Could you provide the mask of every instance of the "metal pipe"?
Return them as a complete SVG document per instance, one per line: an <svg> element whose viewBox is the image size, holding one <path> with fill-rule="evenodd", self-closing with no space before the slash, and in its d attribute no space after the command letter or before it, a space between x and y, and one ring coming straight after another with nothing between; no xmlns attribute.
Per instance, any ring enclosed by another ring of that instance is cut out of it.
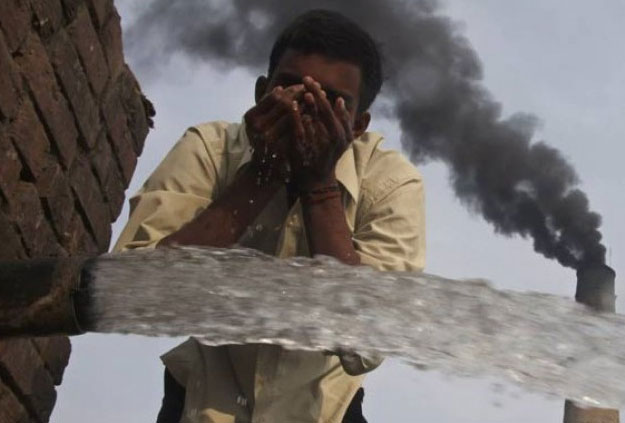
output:
<svg viewBox="0 0 625 423"><path fill-rule="evenodd" d="M73 258L51 258L4 262L0 262L0 337L15 336L38 336L62 334L73 335L84 333L90 326L88 315L89 301L89 269L93 259L71 257Z"/></svg>
<svg viewBox="0 0 625 423"><path fill-rule="evenodd" d="M576 301L584 304L600 312L615 312L615 278L616 274L614 270L604 264L585 266L577 270L577 285L575 297ZM574 402L566 399L563 423L587 423L591 422L612 423L619 423L619 410L588 407L585 408L577 406Z"/></svg>

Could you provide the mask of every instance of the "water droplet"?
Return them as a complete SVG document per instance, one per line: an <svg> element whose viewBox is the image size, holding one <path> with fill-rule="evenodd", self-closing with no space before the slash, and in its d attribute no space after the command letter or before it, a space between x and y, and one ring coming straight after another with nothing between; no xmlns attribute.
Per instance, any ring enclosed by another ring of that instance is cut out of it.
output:
<svg viewBox="0 0 625 423"><path fill-rule="evenodd" d="M250 199L249 202L249 204L254 204L254 200L252 199Z"/></svg>
<svg viewBox="0 0 625 423"><path fill-rule="evenodd" d="M255 230L258 232L262 231L264 228L262 224L258 224L255 226Z"/></svg>

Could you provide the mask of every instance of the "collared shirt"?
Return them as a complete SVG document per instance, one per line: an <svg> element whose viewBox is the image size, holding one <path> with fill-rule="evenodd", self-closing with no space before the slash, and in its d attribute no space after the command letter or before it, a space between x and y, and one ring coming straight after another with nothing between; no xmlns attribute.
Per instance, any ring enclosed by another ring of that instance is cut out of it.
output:
<svg viewBox="0 0 625 423"><path fill-rule="evenodd" d="M274 345L248 345L209 347L192 338L163 356L164 363L177 381L186 387L185 411L182 422L222 423L265 422L338 423L367 371L379 364L364 359L317 352L290 351ZM353 142L338 161L334 174L341 185L346 221L353 235L353 242L362 264L381 270L422 270L425 262L424 206L422 179L416 169L398 153L381 149L382 137L374 133L366 133ZM243 125L224 122L212 122L190 128L145 183L138 193L130 199L130 218L115 247L115 251L153 247L164 237L178 230L218 198L251 158L250 144ZM303 223L301 203L297 201L289 208L286 189L281 188L240 239L238 244L281 257L310 255Z"/></svg>

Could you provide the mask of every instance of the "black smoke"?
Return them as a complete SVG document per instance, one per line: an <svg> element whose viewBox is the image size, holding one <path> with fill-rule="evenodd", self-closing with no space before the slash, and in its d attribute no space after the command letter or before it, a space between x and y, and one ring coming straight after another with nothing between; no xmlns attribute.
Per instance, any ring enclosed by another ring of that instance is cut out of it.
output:
<svg viewBox="0 0 625 423"><path fill-rule="evenodd" d="M258 69L266 68L270 49L279 31L297 15L313 7L337 10L358 22L380 42L385 59L386 82L382 95L391 106L388 112L398 119L402 130L402 145L415 163L435 158L449 164L453 188L460 200L473 211L479 213L501 233L507 235L519 234L533 239L535 250L547 257L557 259L562 265L577 268L585 264L605 262L605 248L601 243L600 216L590 210L586 195L579 188L576 172L557 150L533 139L538 119L524 113L503 119L500 106L482 85L482 67L477 55L454 22L440 14L437 0L337 0L333 1L279 0L233 1L189 0L181 1L153 0L126 34L127 45L141 64L156 65L175 52L182 52L194 58L213 61L225 67L243 66Z"/></svg>

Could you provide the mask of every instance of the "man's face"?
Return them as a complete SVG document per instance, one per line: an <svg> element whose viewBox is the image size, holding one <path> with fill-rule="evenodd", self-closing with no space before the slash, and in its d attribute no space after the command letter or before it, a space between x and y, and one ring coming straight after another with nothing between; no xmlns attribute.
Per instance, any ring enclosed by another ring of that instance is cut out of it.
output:
<svg viewBox="0 0 625 423"><path fill-rule="evenodd" d="M322 88L327 94L330 103L334 105L337 98L341 97L345 100L345 104L353 123L357 120L360 95L361 73L359 66L345 61L329 58L319 54L304 54L292 49L287 49L267 83L264 92L268 92L277 86L287 87L292 85L301 84L303 76L309 76L321 84Z"/></svg>

